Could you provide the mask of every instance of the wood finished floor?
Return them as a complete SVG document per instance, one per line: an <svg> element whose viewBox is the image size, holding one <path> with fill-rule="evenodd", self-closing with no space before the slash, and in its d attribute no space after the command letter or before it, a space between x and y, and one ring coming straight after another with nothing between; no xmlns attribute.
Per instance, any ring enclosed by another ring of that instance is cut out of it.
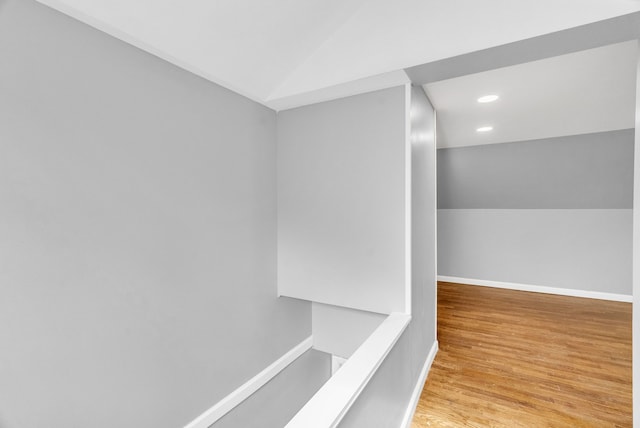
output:
<svg viewBox="0 0 640 428"><path fill-rule="evenodd" d="M524 292L440 282L438 288L438 336L440 349L433 364L419 402L411 428L436 427L632 427L631 364L631 304L616 302Z"/></svg>

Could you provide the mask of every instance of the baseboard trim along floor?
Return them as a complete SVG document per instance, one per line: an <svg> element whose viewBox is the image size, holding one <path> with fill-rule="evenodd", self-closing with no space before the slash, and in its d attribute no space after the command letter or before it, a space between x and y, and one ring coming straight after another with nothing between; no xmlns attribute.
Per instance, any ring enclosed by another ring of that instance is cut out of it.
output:
<svg viewBox="0 0 640 428"><path fill-rule="evenodd" d="M580 290L534 285L516 283L474 279L437 275L437 281L482 286L523 291L578 297L631 303L634 296L630 295Z"/></svg>
<svg viewBox="0 0 640 428"><path fill-rule="evenodd" d="M400 428L410 428L412 421L417 405L425 384L428 374L438 352L438 341L436 340L433 344L420 374L420 376L416 384Z"/></svg>

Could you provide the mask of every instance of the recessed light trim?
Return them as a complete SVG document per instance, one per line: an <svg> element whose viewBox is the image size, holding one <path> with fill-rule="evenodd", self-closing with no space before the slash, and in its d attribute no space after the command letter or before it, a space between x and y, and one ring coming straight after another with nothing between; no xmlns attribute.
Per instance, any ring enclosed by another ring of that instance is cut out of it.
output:
<svg viewBox="0 0 640 428"><path fill-rule="evenodd" d="M479 98L477 100L478 103L488 103L496 101L500 97L497 95L492 94L490 95L486 95Z"/></svg>
<svg viewBox="0 0 640 428"><path fill-rule="evenodd" d="M493 130L493 126L483 126L476 129L476 131L480 133L488 132Z"/></svg>

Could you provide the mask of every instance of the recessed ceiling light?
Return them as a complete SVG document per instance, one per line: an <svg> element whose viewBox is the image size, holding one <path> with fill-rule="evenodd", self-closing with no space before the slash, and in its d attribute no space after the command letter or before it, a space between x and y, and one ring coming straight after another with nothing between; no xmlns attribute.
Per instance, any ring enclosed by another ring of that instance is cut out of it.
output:
<svg viewBox="0 0 640 428"><path fill-rule="evenodd" d="M494 129L493 128L492 126L484 126L482 127L478 127L476 131L481 133L484 132L488 132Z"/></svg>
<svg viewBox="0 0 640 428"><path fill-rule="evenodd" d="M486 95L477 99L478 102L481 103L489 103L497 100L500 97L497 95Z"/></svg>

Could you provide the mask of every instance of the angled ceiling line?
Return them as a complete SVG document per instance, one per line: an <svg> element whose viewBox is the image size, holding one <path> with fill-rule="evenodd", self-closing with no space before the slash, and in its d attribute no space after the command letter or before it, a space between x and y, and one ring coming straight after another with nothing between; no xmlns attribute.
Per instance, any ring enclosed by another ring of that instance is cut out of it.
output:
<svg viewBox="0 0 640 428"><path fill-rule="evenodd" d="M640 38L640 11L608 19L513 42L481 50L405 68L406 73L414 84L422 85L453 78L554 57Z"/></svg>
<svg viewBox="0 0 640 428"><path fill-rule="evenodd" d="M285 104L290 108L297 102L308 104L304 99L307 92L317 99L319 91L335 92L335 86L347 87L350 83L394 72L413 73L419 67L440 67L478 52L486 55L486 46L504 46L513 40L535 40L555 29L572 28L586 22L598 23L607 18L621 22L628 27L640 23L635 17L625 24L631 15L640 16L640 5L624 0L608 0L606 4L596 0L540 0L517 6L500 0L490 0L480 5L474 0L454 0L443 3L427 0L401 0L394 4L379 0L307 0L303 3L278 0L268 4L258 2L241 5L230 0L194 0L185 4L171 3L161 5L151 0L36 0L48 6L197 75L264 105ZM492 17L496 25L488 29L482 18ZM429 58L420 66L402 67L420 62ZM548 9L552 4L555 12L550 16ZM456 52L471 52L463 55L451 56Z"/></svg>
<svg viewBox="0 0 640 428"><path fill-rule="evenodd" d="M63 0L36 0L37 2L80 22L96 29L141 50L149 54L157 57L204 79L217 84L227 89L237 93L257 103L264 104L264 101L254 94L248 92L236 85L197 67L166 52L126 32L119 29L112 25L68 5Z"/></svg>
<svg viewBox="0 0 640 428"><path fill-rule="evenodd" d="M357 13L364 5L367 1L361 1L358 5L341 24L337 27L329 34L293 68L287 73L283 77L271 91L264 101L267 103L286 97L282 97L277 95L281 88L285 86L290 78L303 66L312 58L314 53L321 49L333 36L337 32L351 21ZM325 88L317 88L317 90L327 89ZM370 77L369 75L364 77Z"/></svg>

